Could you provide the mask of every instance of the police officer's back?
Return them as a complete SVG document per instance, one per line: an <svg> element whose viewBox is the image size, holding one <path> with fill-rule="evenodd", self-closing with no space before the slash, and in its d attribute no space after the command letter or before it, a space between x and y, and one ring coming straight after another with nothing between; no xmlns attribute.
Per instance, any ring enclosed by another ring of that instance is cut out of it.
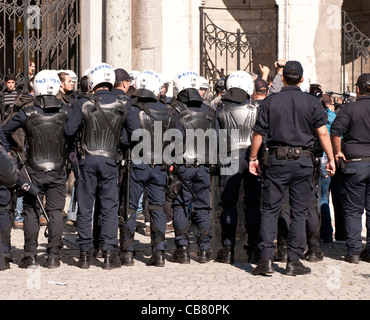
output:
<svg viewBox="0 0 370 320"><path fill-rule="evenodd" d="M328 157L327 172L331 175L335 172L335 168L332 150L328 132L326 126L326 119L324 111L318 99L301 91L299 86L303 81L303 69L300 63L296 61L291 61L286 63L283 74L284 87L280 93L271 95L264 100L254 128L250 160L250 169L251 173L258 175L260 169L257 154L265 135L270 154L266 168L261 223L261 229L260 233L261 239L259 246L261 250L261 257L257 266L251 273L255 275L270 273L274 271L272 267L272 260L274 252L274 241L277 235L277 221L285 190L289 187L290 194L291 216L294 221L290 226L287 244L288 261L287 266L287 275L308 274L311 270L303 266L299 260L306 247L305 230L306 213L311 201L311 190L313 166L312 158L314 135L314 129L319 136L321 144Z"/></svg>
<svg viewBox="0 0 370 320"><path fill-rule="evenodd" d="M146 70L137 76L136 81L136 90L132 96L136 100L132 105L139 121L141 130L136 131L132 136L132 143L134 146L132 152L132 158L133 162L130 174L130 186L129 203L129 209L127 220L122 229L124 237L123 242L121 238L121 260L124 265L132 266L134 262L133 257L133 241L136 223L136 213L139 201L144 189L147 191L149 203L148 209L150 216L151 239L152 249L152 256L149 260L148 264L163 268L165 261L164 253L168 249L165 242L166 220L166 216L163 208L165 203L166 181L167 173L166 168L167 160L163 156L163 152L165 145L163 141L163 137L166 131L175 128L177 123L175 116L175 112L166 105L158 101L161 85L161 80L158 74L151 70ZM144 138L142 142L138 143L141 137Z"/></svg>
<svg viewBox="0 0 370 320"><path fill-rule="evenodd" d="M119 203L117 182L118 178L118 169L117 162L120 157L120 148L124 125L130 134L139 127L137 121L131 116L132 109L127 98L119 99L110 92L115 82L115 74L112 67L103 63L92 67L89 72L89 85L94 94L79 100L73 108L65 129L66 135L73 139L78 132L82 132L79 144L79 160L80 172L78 180L77 197L78 205L77 223L79 235L78 242L80 246L80 259L77 265L82 268L89 268L90 248L92 241L91 226L92 212L95 200L99 199L99 210L101 225L100 243L102 244L105 257L103 268L110 269L118 266L114 250L118 243L117 231L119 226L117 217Z"/></svg>
<svg viewBox="0 0 370 320"><path fill-rule="evenodd" d="M210 129L217 129L216 112L205 104L198 91L198 75L192 71L185 71L178 74L174 80L174 84L177 96L175 101L170 104L177 110L179 119L184 136L184 164L178 166L177 172L185 182L180 192L174 202L174 217L175 239L176 249L173 255L173 261L183 264L190 263L189 248L189 217L188 210L190 201L196 223L197 229L198 258L200 263L206 263L210 261L211 255L211 239L212 235L211 228L210 205L210 161L212 157L209 147L205 142L205 150L199 150L199 143L188 143L191 138L189 134L196 132L200 130L205 133Z"/></svg>
<svg viewBox="0 0 370 320"><path fill-rule="evenodd" d="M234 171L227 174L220 172L219 181L220 185L221 205L223 209L220 217L222 229L222 243L223 247L218 253L216 261L224 263L233 263L234 257L234 250L236 239L236 231L238 216L237 206L239 201L239 191L242 180L244 191L244 204L245 224L248 235L248 254L250 262L258 258L258 240L260 208L260 179L249 173L248 161L250 149L252 130L257 116L258 106L249 100L254 91L254 84L253 79L247 72L241 71L236 71L229 76L226 84L227 92L222 95L221 103L218 103L218 117L221 129L227 130L228 135L227 148L228 154L236 163L236 167ZM232 141L232 130L237 131L239 137L237 141ZM234 160L233 150L236 154L237 158ZM226 167L232 165L227 163Z"/></svg>
<svg viewBox="0 0 370 320"><path fill-rule="evenodd" d="M370 180L370 73L360 75L356 84L357 101L352 103L344 105L339 112L331 127L331 136L336 160L341 171L344 172L344 186L345 192L343 196L343 207L345 215L345 223L347 234L346 246L347 250L345 261L352 263L359 263L360 258L364 261L370 262L370 238L369 225L367 222L367 232L366 247L362 252L362 217L365 209L367 221L370 221L369 210L368 211Z"/></svg>
<svg viewBox="0 0 370 320"><path fill-rule="evenodd" d="M49 234L47 250L48 258L46 266L50 268L59 267L62 244L63 224L63 211L65 203L66 173L65 169L66 161L66 142L64 138L64 125L67 120L68 106L63 105L62 101L56 98L60 84L59 78L55 71L43 70L35 76L34 89L36 98L34 106L23 108L17 115L7 122L3 129L8 141L13 142L11 134L21 127L25 129L27 142L26 151L26 167L33 182L45 195L46 200L45 207L49 220L48 224ZM27 268L38 264L37 255L39 224L38 216L40 211L36 209L37 200L35 196L24 194L24 208L25 216L24 223L25 243L24 247L25 253L19 267ZM22 147L14 144L14 148Z"/></svg>

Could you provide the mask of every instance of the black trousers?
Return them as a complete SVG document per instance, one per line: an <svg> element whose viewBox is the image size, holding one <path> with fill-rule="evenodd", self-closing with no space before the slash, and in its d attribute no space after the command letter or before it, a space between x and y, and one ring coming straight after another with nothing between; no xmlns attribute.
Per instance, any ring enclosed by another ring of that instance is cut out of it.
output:
<svg viewBox="0 0 370 320"><path fill-rule="evenodd" d="M34 171L31 167L26 167L29 173L33 184L41 189L40 199L44 202L45 210L48 216L49 220L47 228L49 236L48 240L47 251L49 255L59 256L62 247L63 223L63 210L65 205L66 187L67 178L65 170L61 171L39 172ZM35 255L37 250L39 229L39 218L42 214L41 209L36 197L32 196L28 194L24 194L23 200L24 202L24 246L25 256Z"/></svg>
<svg viewBox="0 0 370 320"><path fill-rule="evenodd" d="M261 224L260 233L261 241L258 246L261 251L261 257L272 259L274 252L274 241L277 237L278 221L284 196L289 187L289 204L291 209L290 222L287 240L287 252L289 260L297 260L302 257L306 246L306 221L308 208L312 202L312 195L313 189L312 180L313 164L311 159L306 157L301 157L295 160L278 160L275 155L271 155L266 170L264 185L262 196L263 203L261 214Z"/></svg>

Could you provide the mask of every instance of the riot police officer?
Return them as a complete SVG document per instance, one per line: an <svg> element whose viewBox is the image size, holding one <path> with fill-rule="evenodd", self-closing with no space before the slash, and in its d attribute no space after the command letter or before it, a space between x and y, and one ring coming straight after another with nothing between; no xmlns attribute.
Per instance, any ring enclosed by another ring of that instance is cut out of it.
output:
<svg viewBox="0 0 370 320"><path fill-rule="evenodd" d="M0 271L5 270L10 268L10 263L12 260L10 249L11 217L10 211L11 199L11 191L6 187L12 187L17 181L19 175L16 161L11 157L3 146L4 145L9 151L9 146L4 135L1 126L0 128L0 165L1 169L0 184Z"/></svg>
<svg viewBox="0 0 370 320"><path fill-rule="evenodd" d="M286 275L296 275L310 273L310 269L304 266L300 261L306 246L305 225L307 210L312 201L312 178L313 166L312 157L314 134L314 129L317 133L322 146L328 157L327 172L332 176L335 171L334 159L328 132L326 126L326 118L325 113L318 99L301 91L299 86L303 81L303 67L298 61L288 61L285 66L283 72L283 81L285 85L281 92L267 97L262 105L255 125L251 148L250 161L250 170L252 174L258 175L260 171L259 161L257 155L262 142L263 136L267 136L267 146L270 153L264 176L264 182L265 186L262 198L263 202L261 214L260 243L261 256L256 268L252 270L252 275L262 275L274 272L272 262L274 251L274 241L277 235L277 221L284 195L288 187L291 207L291 220L287 240L287 256Z"/></svg>
<svg viewBox="0 0 370 320"><path fill-rule="evenodd" d="M132 266L134 262L133 259L133 243L136 224L136 213L141 195L145 188L148 194L152 251L152 256L147 264L162 267L166 264L164 254L167 249L167 244L165 243L166 221L166 216L163 208L165 203L166 183L167 172L166 169L167 160L163 158L162 151L165 147L163 143L158 143L158 136L162 142L163 135L167 130L175 128L177 123L174 112L166 105L158 101L162 83L160 77L156 72L149 70L144 70L136 79L136 90L132 96L136 101L132 103L133 108L139 119L141 130L135 131L132 137L133 145L141 136L144 137L142 148L138 145L132 149L132 158L133 162L130 174L130 192L128 201L130 207L127 219L123 227L123 239L121 239L121 258L122 264ZM144 154L140 154L141 149Z"/></svg>
<svg viewBox="0 0 370 320"><path fill-rule="evenodd" d="M228 154L230 157L231 149L238 151L238 168L235 173L227 175L222 173L219 178L222 211L221 215L222 237L222 243L223 247L218 253L216 261L226 263L233 263L236 232L238 213L237 206L239 199L239 188L243 180L245 209L245 224L248 236L248 253L249 261L253 261L258 260L258 238L260 214L261 179L251 174L249 171L248 159L249 159L252 129L255 123L258 109L257 104L251 103L249 100L254 91L254 84L253 79L247 72L241 71L236 71L229 76L226 84L227 92L223 95L220 103L218 103L218 116L220 128L227 130L228 136ZM239 131L239 139L232 144L231 138L233 129Z"/></svg>
<svg viewBox="0 0 370 320"><path fill-rule="evenodd" d="M91 231L93 209L95 200L99 203L99 212L101 225L100 238L104 254L104 269L111 269L120 266L115 252L118 242L118 208L119 204L118 187L118 163L120 159L120 146L123 126L127 127L130 134L138 127L137 121L131 117L132 109L127 99L123 97L119 99L110 92L115 82L115 74L113 69L109 64L101 63L89 69L89 86L92 91L93 95L81 99L75 104L65 128L65 134L72 139L81 131L81 138L79 142L79 172L77 187L77 198L78 206L77 219L78 243L80 247L80 258L77 265L81 268L90 268L90 248L93 238Z"/></svg>
<svg viewBox="0 0 370 320"><path fill-rule="evenodd" d="M190 263L189 248L189 230L191 223L191 215L194 215L194 220L197 228L196 232L198 249L198 258L200 263L206 263L210 261L211 257L211 240L212 234L211 230L210 199L210 161L211 156L209 146L206 142L205 145L205 150L201 151L192 139L189 134L197 131L205 133L217 129L216 124L217 115L215 110L207 106L198 92L199 86L198 74L193 71L185 71L178 74L174 81L176 100L171 103L172 107L178 112L178 118L182 128L184 136L184 163L179 165L177 169L177 174L180 175L184 182L181 190L173 204L174 208L174 215L173 220L175 232L175 239L176 249L173 255L173 261L183 264ZM191 211L189 207L191 201Z"/></svg>
<svg viewBox="0 0 370 320"><path fill-rule="evenodd" d="M339 167L344 173L344 186L343 205L347 238L346 242L347 252L344 260L350 263L359 263L360 259L370 263L370 215L368 206L369 200L370 150L370 133L369 129L370 113L370 73L364 73L358 79L356 85L356 90L357 98L356 102L345 105L341 108L331 127L331 138L333 145L335 157ZM362 241L361 237L362 227L362 217L365 209L366 217L367 239L365 248L361 253L362 247Z"/></svg>
<svg viewBox="0 0 370 320"><path fill-rule="evenodd" d="M8 141L12 141L11 134L21 127L25 130L27 143L26 148L26 169L34 185L39 188L45 196L45 208L48 218L47 227L49 231L47 250L48 256L46 267L51 268L56 268L60 266L63 228L63 210L65 205L66 185L67 180L65 167L66 163L66 142L64 138L64 126L67 120L68 106L63 105L62 101L56 98L60 85L59 77L55 71L44 70L37 74L34 81L35 105L24 108L15 116L4 125L3 129ZM40 209L37 197L26 193L23 198L24 204L24 233L25 237L24 256L19 265L20 269L38 265L37 254ZM18 149L23 146L14 146Z"/></svg>

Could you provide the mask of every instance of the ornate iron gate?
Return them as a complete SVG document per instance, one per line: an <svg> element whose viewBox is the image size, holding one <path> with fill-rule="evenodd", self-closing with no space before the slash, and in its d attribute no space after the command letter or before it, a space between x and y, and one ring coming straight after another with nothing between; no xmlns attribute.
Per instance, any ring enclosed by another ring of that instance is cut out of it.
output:
<svg viewBox="0 0 370 320"><path fill-rule="evenodd" d="M211 86L217 82L217 80L237 70L251 71L257 73L259 69L259 64L264 64L270 67L271 73L275 73L272 67L277 59L277 8L269 10L263 21L258 27L243 32L239 29L235 32L226 31L220 28L213 22L205 11L208 8L200 7L200 27L201 31L200 40L200 74L208 80Z"/></svg>
<svg viewBox="0 0 370 320"><path fill-rule="evenodd" d="M0 83L3 87L4 79L7 73L12 73L16 75L18 88L23 88L28 81L29 77L28 70L28 65L30 61L35 62L37 72L44 69L67 70L73 70L77 75L79 70L79 0L0 0Z"/></svg>
<svg viewBox="0 0 370 320"><path fill-rule="evenodd" d="M370 38L363 34L354 24L349 17L347 13L343 10L343 22L342 27L343 35L342 39L343 43L342 52L342 92L344 93L349 91L354 92L355 90L355 84L359 75L366 72L370 72L370 65L368 61L370 57Z"/></svg>

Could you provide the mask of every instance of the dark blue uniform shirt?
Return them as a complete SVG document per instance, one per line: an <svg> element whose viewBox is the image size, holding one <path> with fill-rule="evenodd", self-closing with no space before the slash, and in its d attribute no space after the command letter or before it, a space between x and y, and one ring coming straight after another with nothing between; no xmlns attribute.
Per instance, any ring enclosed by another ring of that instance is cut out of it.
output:
<svg viewBox="0 0 370 320"><path fill-rule="evenodd" d="M302 92L298 86L288 86L281 89L281 92L268 96L264 101L260 108L256 123L253 130L267 138L267 146L270 148L276 148L279 146L286 146L301 147L305 149L313 151L314 147L314 129L315 129L327 124L325 112L318 98L309 94Z"/></svg>
<svg viewBox="0 0 370 320"><path fill-rule="evenodd" d="M334 121L331 127L331 134L339 137L343 136L342 143L343 141L343 152L348 160L349 159L359 157L370 157L370 96L363 96L358 98L356 102L344 105L342 107Z"/></svg>

